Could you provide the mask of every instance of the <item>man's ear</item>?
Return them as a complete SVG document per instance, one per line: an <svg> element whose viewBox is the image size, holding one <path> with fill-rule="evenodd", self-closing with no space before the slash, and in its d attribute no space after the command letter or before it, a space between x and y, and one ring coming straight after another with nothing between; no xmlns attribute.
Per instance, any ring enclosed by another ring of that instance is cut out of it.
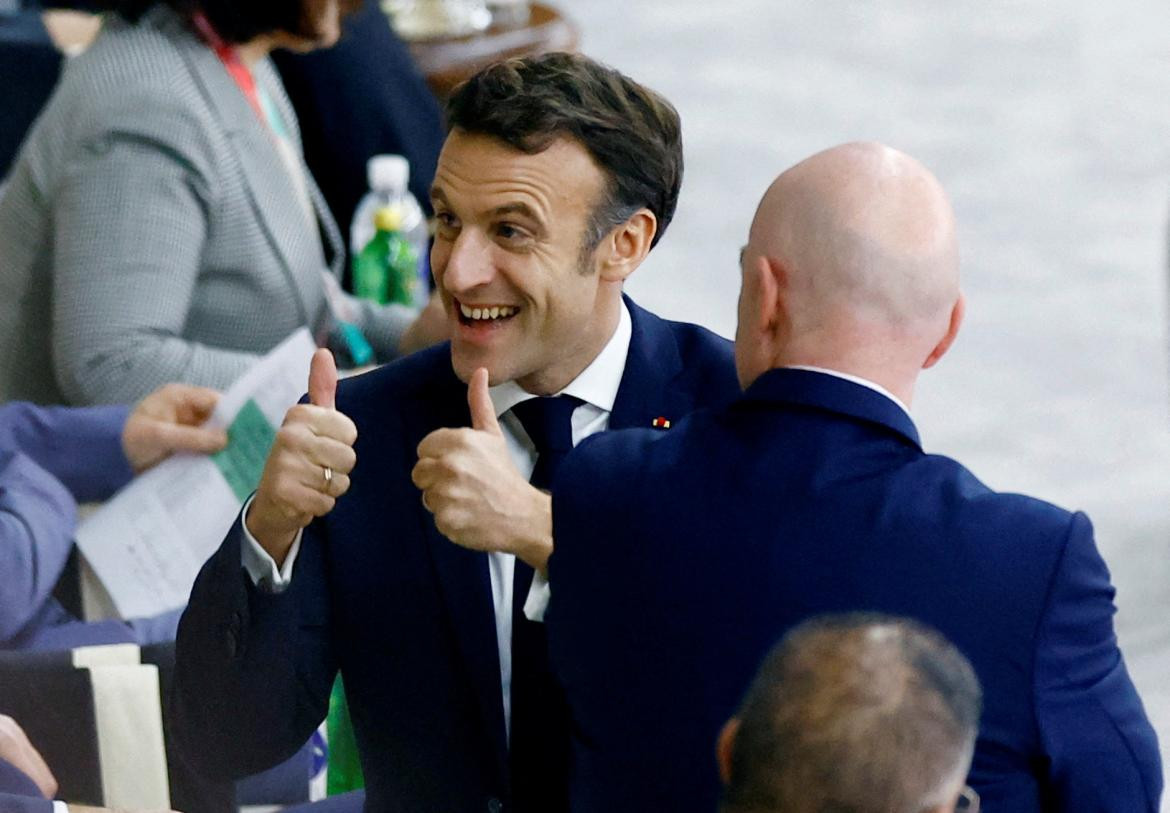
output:
<svg viewBox="0 0 1170 813"><path fill-rule="evenodd" d="M733 716L723 727L718 737L716 747L716 755L721 782L726 785L730 782L732 762L734 750L734 744L741 722L739 718Z"/></svg>
<svg viewBox="0 0 1170 813"><path fill-rule="evenodd" d="M640 209L623 223L616 227L603 239L599 257L601 279L607 282L623 282L642 262L649 252L657 230L657 219L649 209Z"/></svg>
<svg viewBox="0 0 1170 813"><path fill-rule="evenodd" d="M950 314L950 319L947 332L921 365L923 369L931 368L949 349L953 343L960 329L965 312L965 296L960 292Z"/></svg>
<svg viewBox="0 0 1170 813"><path fill-rule="evenodd" d="M754 290L759 300L755 303L757 324L761 330L771 334L775 333L782 315L781 291L785 287L786 273L784 269L775 259L761 255L756 260L749 272L755 275Z"/></svg>

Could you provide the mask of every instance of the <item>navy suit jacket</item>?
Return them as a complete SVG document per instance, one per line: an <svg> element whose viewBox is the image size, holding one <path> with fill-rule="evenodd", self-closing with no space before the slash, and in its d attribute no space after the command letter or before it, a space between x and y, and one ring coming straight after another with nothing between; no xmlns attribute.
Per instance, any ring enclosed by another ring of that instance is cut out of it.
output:
<svg viewBox="0 0 1170 813"><path fill-rule="evenodd" d="M0 759L0 810L4 813L52 813L52 802L44 798L31 778L6 761Z"/></svg>
<svg viewBox="0 0 1170 813"><path fill-rule="evenodd" d="M669 433L621 432L587 440L562 464L553 490L555 550L550 561L551 600L546 616L552 665L565 686L574 722L574 812L660 811L710 813L719 798L714 746L720 726L732 716L764 654L788 628L812 615L844 611L875 611L915 617L941 630L971 660L985 691L985 706L970 781L991 813L1050 811L1156 813L1162 782L1157 740L1125 668L1112 625L1114 591L1086 517L1028 497L993 492L952 459L923 453L911 418L891 400L870 389L820 372L777 370L765 374L729 409L696 413Z"/></svg>
<svg viewBox="0 0 1170 813"><path fill-rule="evenodd" d="M470 425L465 386L452 372L449 347L444 345L407 357L372 373L340 382L336 405L358 424L357 464L351 476L351 489L330 514L306 528L289 588L275 596L254 588L242 570L238 524L199 575L179 630L177 680L178 733L191 760L212 775L236 776L268 766L296 750L325 716L329 692L337 667L341 667L366 781L367 811L485 811L512 810L497 646L487 555L456 546L438 532L410 478L418 443L435 428ZM609 423L612 428L647 426L659 416L675 419L705 405L730 402L737 391L729 343L696 326L663 321L627 302L633 319L630 352ZM547 811L563 810L564 802L551 799Z"/></svg>

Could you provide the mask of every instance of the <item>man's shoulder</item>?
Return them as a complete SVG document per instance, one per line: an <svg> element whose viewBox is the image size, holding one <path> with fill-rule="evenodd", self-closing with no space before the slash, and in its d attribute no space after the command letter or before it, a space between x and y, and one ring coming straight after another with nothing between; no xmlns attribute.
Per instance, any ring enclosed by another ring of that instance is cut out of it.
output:
<svg viewBox="0 0 1170 813"><path fill-rule="evenodd" d="M956 550L976 554L980 568L1008 583L1046 583L1072 543L1094 545L1092 526L1086 515L1034 496L991 488L957 460L928 453L899 470L896 483L891 483L891 493L900 503L892 509L902 515L906 527L928 529L928 533L943 539Z"/></svg>
<svg viewBox="0 0 1170 813"><path fill-rule="evenodd" d="M734 363L733 342L698 324L664 318L637 305L627 297L626 301L634 323L635 335L641 335L652 344L664 335L670 335L681 358L688 363L696 362L711 365L725 365Z"/></svg>
<svg viewBox="0 0 1170 813"><path fill-rule="evenodd" d="M684 401L689 401L684 413L697 408L723 405L734 399L741 392L736 375L732 342L699 325L662 318L639 307L627 298L626 303L633 321L633 335L626 370L653 370L662 375L663 384L668 382L675 393L684 395Z"/></svg>

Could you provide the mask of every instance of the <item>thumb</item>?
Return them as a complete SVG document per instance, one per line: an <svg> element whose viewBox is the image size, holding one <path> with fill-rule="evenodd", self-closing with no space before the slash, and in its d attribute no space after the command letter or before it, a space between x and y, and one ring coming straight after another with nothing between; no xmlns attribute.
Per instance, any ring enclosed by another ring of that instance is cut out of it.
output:
<svg viewBox="0 0 1170 813"><path fill-rule="evenodd" d="M314 354L311 361L308 386L308 392L311 404L330 409L335 408L335 399L338 377L336 366L331 352L325 348L320 348Z"/></svg>
<svg viewBox="0 0 1170 813"><path fill-rule="evenodd" d="M488 391L488 371L484 368L477 368L473 374L468 384L468 402L470 410L473 428L493 434L502 435L497 419L494 406Z"/></svg>

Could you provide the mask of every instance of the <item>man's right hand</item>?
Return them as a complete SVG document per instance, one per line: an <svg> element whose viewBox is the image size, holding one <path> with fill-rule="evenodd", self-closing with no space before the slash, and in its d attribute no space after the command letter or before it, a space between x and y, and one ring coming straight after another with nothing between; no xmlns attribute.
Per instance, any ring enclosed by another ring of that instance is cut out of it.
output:
<svg viewBox="0 0 1170 813"><path fill-rule="evenodd" d="M357 461L353 446L357 436L356 426L349 418L334 409L338 375L333 357L327 349L318 349L312 359L308 387L310 403L293 406L287 413L267 459L258 489L245 517L246 528L280 567L299 532L315 518L331 512L337 498L349 489L349 474Z"/></svg>
<svg viewBox="0 0 1170 813"><path fill-rule="evenodd" d="M25 733L13 718L0 714L0 759L4 760L31 779L46 799L51 799L56 794L58 786L55 778L42 757L28 739Z"/></svg>

